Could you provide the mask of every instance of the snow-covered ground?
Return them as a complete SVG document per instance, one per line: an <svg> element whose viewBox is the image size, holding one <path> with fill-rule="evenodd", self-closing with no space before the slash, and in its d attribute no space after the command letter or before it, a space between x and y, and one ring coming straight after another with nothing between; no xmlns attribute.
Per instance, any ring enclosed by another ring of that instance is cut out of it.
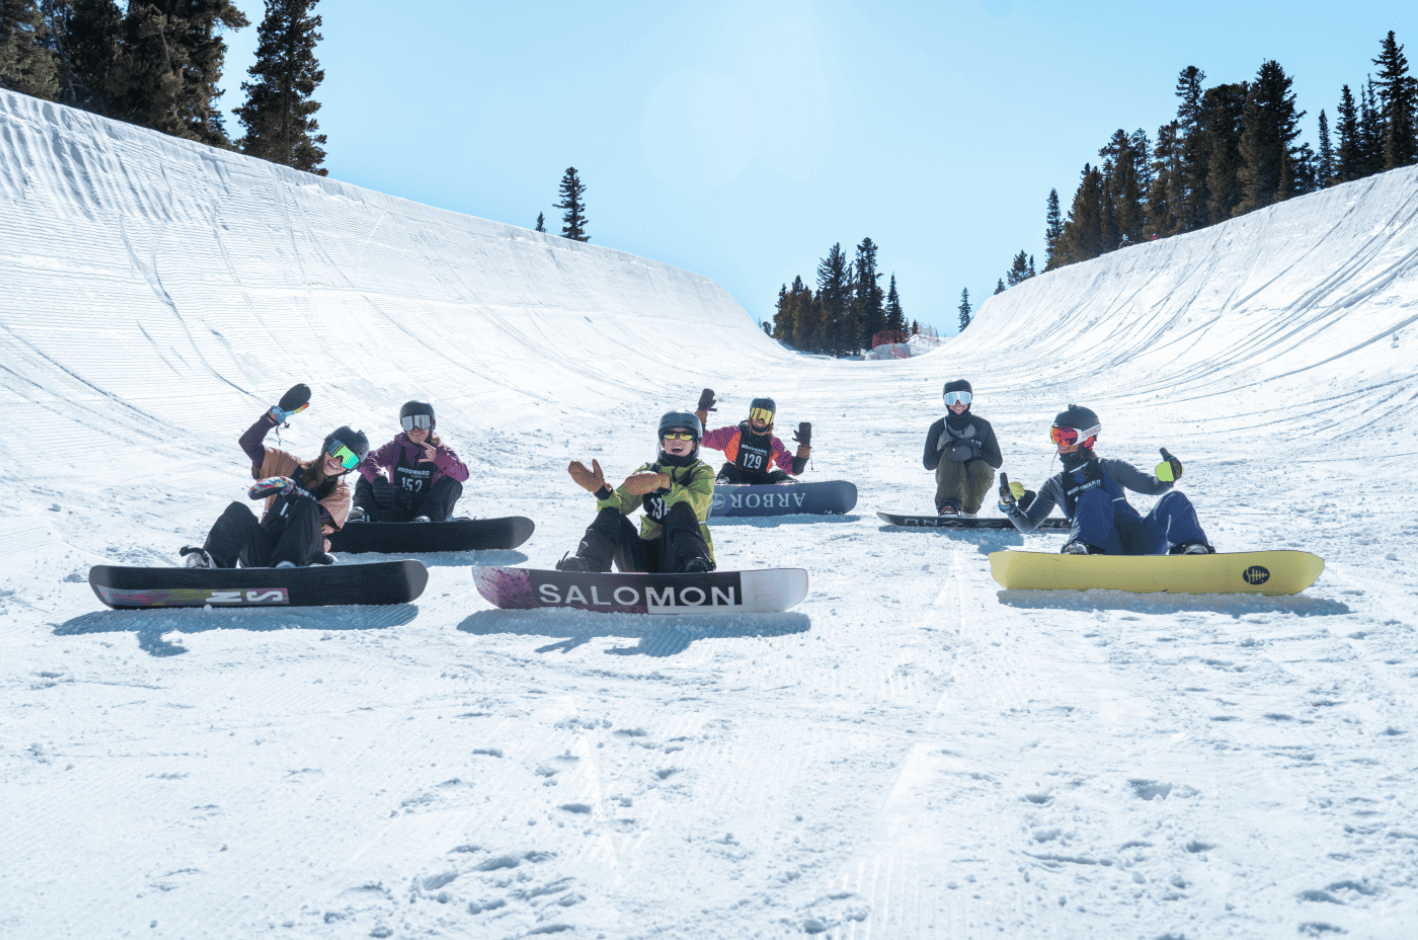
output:
<svg viewBox="0 0 1418 940"><path fill-rule="evenodd" d="M1418 935L1418 577L1410 480L1417 458L1418 170L1399 171L1037 278L989 300L965 335L908 361L838 362L784 352L711 280L641 258L417 205L0 92L0 516L0 929L14 938L489 937L1177 938ZM84 583L92 563L169 564L250 481L235 437L295 380L316 390L284 441L302 455L345 421L387 440L405 398L434 400L442 433L472 467L463 512L534 517L539 530L520 551L430 557L430 588L411 606L304 610L107 612ZM567 460L597 457L613 476L650 456L655 418L717 389L723 422L740 419L752 394L775 395L784 426L814 422L814 478L855 480L861 503L844 519L718 522L714 534L721 567L804 566L813 574L810 597L791 613L672 621L630 616L496 612L472 590L471 562L550 564L574 546L593 506L564 473ZM1101 451L1151 468L1164 445L1186 463L1184 486L1221 549L1303 547L1329 562L1315 587L1287 598L1000 592L984 555L1003 548L1055 549L1061 537L888 531L874 509L928 509L934 485L918 458L944 379L967 376L1003 442L1010 476L1035 485L1050 471L1049 418L1072 400L1101 412Z"/></svg>

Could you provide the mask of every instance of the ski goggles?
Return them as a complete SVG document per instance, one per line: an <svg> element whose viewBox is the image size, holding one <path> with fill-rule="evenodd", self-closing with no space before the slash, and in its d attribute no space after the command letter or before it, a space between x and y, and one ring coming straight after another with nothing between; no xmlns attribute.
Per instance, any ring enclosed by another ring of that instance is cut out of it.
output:
<svg viewBox="0 0 1418 940"><path fill-rule="evenodd" d="M426 429L432 429L433 420L431 415L423 414L415 414L401 417L400 421L402 427L405 432L409 432L415 428Z"/></svg>
<svg viewBox="0 0 1418 940"><path fill-rule="evenodd" d="M668 440L688 440L692 441L694 437L693 433L688 431L668 431L663 435L663 439Z"/></svg>
<svg viewBox="0 0 1418 940"><path fill-rule="evenodd" d="M772 424L774 417L774 411L759 407L757 408L752 408L750 412L750 420L760 420L766 424Z"/></svg>
<svg viewBox="0 0 1418 940"><path fill-rule="evenodd" d="M1072 446L1097 434L1097 427L1084 431L1075 428L1052 426L1050 430L1050 439L1055 445Z"/></svg>
<svg viewBox="0 0 1418 940"><path fill-rule="evenodd" d="M972 396L970 392L966 391L950 391L943 394L945 406L949 407L958 404L962 404L969 405L972 400Z"/></svg>
<svg viewBox="0 0 1418 940"><path fill-rule="evenodd" d="M333 440L327 451L328 455L335 458L345 470L353 470L360 462L361 458L339 440Z"/></svg>

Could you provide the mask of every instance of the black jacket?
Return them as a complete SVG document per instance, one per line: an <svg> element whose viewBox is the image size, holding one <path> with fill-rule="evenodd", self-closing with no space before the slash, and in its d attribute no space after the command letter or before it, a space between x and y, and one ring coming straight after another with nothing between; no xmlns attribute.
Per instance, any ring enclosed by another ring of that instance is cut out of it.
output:
<svg viewBox="0 0 1418 940"><path fill-rule="evenodd" d="M996 470L1002 466L1003 458L993 429L988 421L967 412L969 423L961 432L951 428L947 434L946 420L945 416L932 424L928 432L923 457L924 467L929 470L936 470L943 456L947 456L953 447L963 442L979 441L978 459L983 459Z"/></svg>

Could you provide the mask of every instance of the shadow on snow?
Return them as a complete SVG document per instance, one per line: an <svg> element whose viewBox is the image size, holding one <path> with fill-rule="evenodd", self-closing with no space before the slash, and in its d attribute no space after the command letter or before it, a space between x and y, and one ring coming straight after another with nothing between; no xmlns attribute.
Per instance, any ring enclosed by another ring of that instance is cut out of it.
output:
<svg viewBox="0 0 1418 940"><path fill-rule="evenodd" d="M606 654L666 657L683 653L695 640L711 638L776 637L807 632L811 626L811 619L802 613L732 614L685 617L664 617L641 614L611 614L562 609L533 611L513 610L485 610L472 614L458 625L459 630L476 635L512 634L541 637L561 637L563 641L536 648L538 653L567 652L596 638L610 637L639 640L635 646L619 646L606 650Z"/></svg>
<svg viewBox="0 0 1418 940"><path fill-rule="evenodd" d="M1014 529L972 529L899 526L887 524L878 525L878 532L890 534L901 533L923 534L973 545L980 554L987 555L992 552L1020 546L1024 544L1023 534ZM1068 535L1064 531L1058 535Z"/></svg>
<svg viewBox="0 0 1418 940"><path fill-rule="evenodd" d="M452 552L408 553L336 553L342 562L367 563L371 561L390 561L404 559L413 559L421 562L428 567L513 566L528 562L528 556L519 551L489 549Z"/></svg>
<svg viewBox="0 0 1418 940"><path fill-rule="evenodd" d="M858 522L861 517L857 515L817 514L800 513L769 516L711 516L707 521L712 528L723 526L750 526L766 528L776 527L785 524L826 524Z"/></svg>
<svg viewBox="0 0 1418 940"><path fill-rule="evenodd" d="M1352 613L1351 608L1340 602L1301 594L1273 596L1235 593L1191 594L1158 592L1140 593L1100 589L1082 591L1006 590L997 591L999 602L1006 606L1029 609L1098 610L1120 610L1141 613L1169 612L1190 610L1218 612L1235 618L1258 613L1288 613L1298 616L1339 616Z"/></svg>
<svg viewBox="0 0 1418 940"><path fill-rule="evenodd" d="M409 623L417 616L418 608L412 603L386 606L349 606L223 610L199 608L141 610L114 610L86 613L57 626L53 635L66 636L123 632L134 632L141 649L154 656L169 656L188 652L184 646L162 639L169 632L194 633L220 629L270 631L291 629L335 631L386 629Z"/></svg>

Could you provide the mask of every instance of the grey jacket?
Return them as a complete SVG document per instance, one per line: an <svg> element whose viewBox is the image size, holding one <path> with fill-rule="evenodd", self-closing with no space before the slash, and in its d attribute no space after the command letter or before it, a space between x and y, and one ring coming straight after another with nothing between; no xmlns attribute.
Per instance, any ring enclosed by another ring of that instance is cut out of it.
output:
<svg viewBox="0 0 1418 940"><path fill-rule="evenodd" d="M1012 514L1008 517L1019 531L1026 532L1034 531L1056 506L1062 507L1066 516L1071 519L1068 496L1071 490L1076 495L1088 489L1100 487L1110 494L1114 502L1115 522L1140 522L1142 517L1127 501L1123 492L1124 488L1148 495L1159 495L1171 489L1173 484L1138 469L1125 461L1114 459L1098 459L1096 463L1098 472L1089 473L1089 464L1072 471L1065 470L1049 478L1040 488L1037 495L1026 511Z"/></svg>

